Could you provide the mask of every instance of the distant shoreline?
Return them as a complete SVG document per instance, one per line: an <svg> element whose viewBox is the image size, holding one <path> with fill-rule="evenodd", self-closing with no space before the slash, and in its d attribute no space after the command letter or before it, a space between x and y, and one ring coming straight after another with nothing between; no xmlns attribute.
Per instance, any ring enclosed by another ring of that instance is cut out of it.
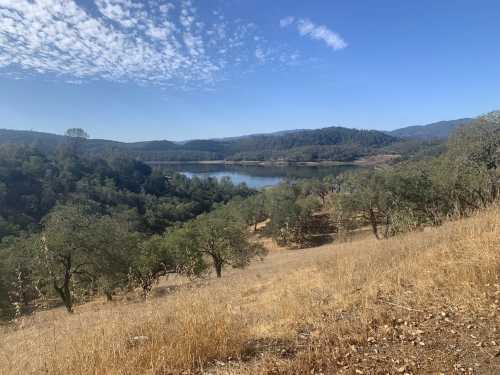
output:
<svg viewBox="0 0 500 375"><path fill-rule="evenodd" d="M317 166L340 166L344 165L361 166L374 166L384 164L400 156L398 155L377 155L369 157L363 158L350 162L333 161L303 162L279 161L239 161L217 160L195 161L148 161L147 164L156 165L175 165L182 164L205 165L225 165L248 166L277 167L296 166L314 167Z"/></svg>
<svg viewBox="0 0 500 375"><path fill-rule="evenodd" d="M349 165L355 165L355 162L339 162L333 161L311 162L297 162L275 161L238 161L216 160L209 160L205 161L150 161L146 162L147 164L160 165L194 164L203 165L237 165L260 166L326 166Z"/></svg>

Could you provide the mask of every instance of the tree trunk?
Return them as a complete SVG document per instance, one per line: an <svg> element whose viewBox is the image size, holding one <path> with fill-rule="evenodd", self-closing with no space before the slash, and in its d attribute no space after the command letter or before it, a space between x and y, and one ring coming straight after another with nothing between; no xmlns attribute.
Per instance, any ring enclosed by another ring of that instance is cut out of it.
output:
<svg viewBox="0 0 500 375"><path fill-rule="evenodd" d="M219 259L218 258L214 258L214 266L216 273L217 278L221 278L222 276L222 270L223 262Z"/></svg>
<svg viewBox="0 0 500 375"><path fill-rule="evenodd" d="M62 287L58 287L55 281L54 284L54 288L59 295L63 303L66 308L68 313L73 313L73 305L70 288L69 287L69 279L65 279Z"/></svg>
<svg viewBox="0 0 500 375"><path fill-rule="evenodd" d="M386 218L385 230L384 233L384 238L387 239L389 238L390 228L390 218L388 215Z"/></svg>
<svg viewBox="0 0 500 375"><path fill-rule="evenodd" d="M370 208L369 212L370 216L370 225L371 223L373 233L378 240L380 239L380 237L378 233L378 228L376 216L374 210Z"/></svg>
<svg viewBox="0 0 500 375"><path fill-rule="evenodd" d="M106 297L107 302L112 302L113 300L113 296L112 291L108 290L107 290L104 292Z"/></svg>

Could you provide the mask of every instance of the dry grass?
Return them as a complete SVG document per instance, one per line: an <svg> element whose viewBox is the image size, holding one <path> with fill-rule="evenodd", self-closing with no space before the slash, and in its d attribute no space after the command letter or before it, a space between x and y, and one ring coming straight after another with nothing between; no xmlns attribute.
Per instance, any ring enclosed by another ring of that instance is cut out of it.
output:
<svg viewBox="0 0 500 375"><path fill-rule="evenodd" d="M410 234L386 241L367 239L301 251L273 251L263 263L257 262L244 271L231 271L221 280L209 280L197 286L182 285L175 293L142 302L95 303L81 306L72 317L59 310L44 312L19 322L17 327L0 333L0 374L144 374L209 373L244 374L363 373L499 373L500 329L500 209L494 208L469 219L446 224L442 227ZM141 335L148 339L130 340Z"/></svg>

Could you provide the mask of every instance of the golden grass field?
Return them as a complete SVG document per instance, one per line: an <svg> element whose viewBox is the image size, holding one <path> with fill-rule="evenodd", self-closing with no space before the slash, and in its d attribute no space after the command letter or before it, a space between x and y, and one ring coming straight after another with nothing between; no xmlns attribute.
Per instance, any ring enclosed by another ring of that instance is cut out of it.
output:
<svg viewBox="0 0 500 375"><path fill-rule="evenodd" d="M75 315L68 315L61 309L42 312L18 321L15 327L5 328L0 333L0 374L199 374L449 374L453 373L500 374L500 208L492 208L471 218L447 223L441 227L381 241L369 238L304 250L273 249L264 262L256 262L246 269L226 271L221 280L210 279L192 283L182 280L165 280L148 301L131 298L111 303L98 301L77 307Z"/></svg>

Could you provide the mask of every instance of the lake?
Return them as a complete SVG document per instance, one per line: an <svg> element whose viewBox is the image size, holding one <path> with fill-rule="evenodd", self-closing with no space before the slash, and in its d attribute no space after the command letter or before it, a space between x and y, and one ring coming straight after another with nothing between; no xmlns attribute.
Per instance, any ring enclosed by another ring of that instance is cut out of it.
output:
<svg viewBox="0 0 500 375"><path fill-rule="evenodd" d="M229 177L234 184L246 183L247 186L256 189L260 189L277 185L283 181L289 179L320 178L328 176L336 176L344 172L358 168L357 166L351 165L316 166L302 165L285 165L281 166L273 165L251 165L229 164L174 163L165 163L163 164L155 164L154 166L161 169L166 172L175 172L183 174L191 178L195 176L202 178L206 178L211 177L219 179Z"/></svg>

